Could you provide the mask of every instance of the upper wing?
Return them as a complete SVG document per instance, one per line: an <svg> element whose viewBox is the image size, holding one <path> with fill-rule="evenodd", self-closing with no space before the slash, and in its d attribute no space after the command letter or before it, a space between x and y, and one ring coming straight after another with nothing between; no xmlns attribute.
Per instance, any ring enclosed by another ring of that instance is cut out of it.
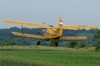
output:
<svg viewBox="0 0 100 66"><path fill-rule="evenodd" d="M58 37L59 36L42 36L30 34L22 33L17 32L13 32L11 33L17 36L21 36L25 37L32 38L45 39L50 39Z"/></svg>
<svg viewBox="0 0 100 66"><path fill-rule="evenodd" d="M41 24L30 22L17 21L13 20L2 20L5 22L13 24L18 24L28 26L34 26L42 28L49 28L51 27L45 24Z"/></svg>
<svg viewBox="0 0 100 66"><path fill-rule="evenodd" d="M97 29L98 27L99 26L91 25L63 25L63 29L70 28L77 28L77 29L81 28L86 29L86 28L93 29Z"/></svg>
<svg viewBox="0 0 100 66"><path fill-rule="evenodd" d="M71 36L67 37L60 37L59 41L60 40L73 40L71 41L78 40L87 40L87 37L83 36L78 36L76 37Z"/></svg>
<svg viewBox="0 0 100 66"><path fill-rule="evenodd" d="M97 29L98 27L99 26L91 25L63 25L63 27L62 25L63 29L76 30L81 29L79 28L86 29L86 28L93 29ZM60 28L56 25L54 25L55 28Z"/></svg>
<svg viewBox="0 0 100 66"><path fill-rule="evenodd" d="M63 26L62 25L63 29L74 30L78 30L78 28L75 28L68 25L69 26ZM52 26L55 28L60 28L56 25Z"/></svg>

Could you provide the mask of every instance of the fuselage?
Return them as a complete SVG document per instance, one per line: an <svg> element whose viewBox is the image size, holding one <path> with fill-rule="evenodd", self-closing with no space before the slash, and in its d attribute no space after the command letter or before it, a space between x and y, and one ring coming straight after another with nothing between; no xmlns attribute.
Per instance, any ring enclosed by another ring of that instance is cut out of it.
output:
<svg viewBox="0 0 100 66"><path fill-rule="evenodd" d="M50 28L43 29L43 34L46 36L55 36L59 37L62 36L62 27L63 23L62 22L62 18L60 17L58 22L58 26L57 24L58 28L54 28L54 26L50 25L49 24Z"/></svg>
<svg viewBox="0 0 100 66"><path fill-rule="evenodd" d="M51 28L45 29L43 29L43 33L45 36L49 36L47 35L52 36L59 36L59 29L56 29L52 27Z"/></svg>

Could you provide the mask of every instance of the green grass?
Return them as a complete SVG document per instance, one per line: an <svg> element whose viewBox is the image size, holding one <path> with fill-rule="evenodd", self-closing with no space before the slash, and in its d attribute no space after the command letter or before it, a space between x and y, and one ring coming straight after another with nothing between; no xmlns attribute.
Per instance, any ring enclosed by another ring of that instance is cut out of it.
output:
<svg viewBox="0 0 100 66"><path fill-rule="evenodd" d="M12 47L8 46L9 47L3 46L5 47L0 47L0 57L1 65L3 62L4 66L6 66L11 63L14 64L20 64L18 65L13 65L16 66L100 66L100 52L97 52L93 49L95 48L91 48L85 49L87 48L75 49L60 47L52 47L36 46L33 47L29 46L26 47L18 46L19 47L15 46ZM5 65L6 63L7 65ZM11 66L10 64L9 66Z"/></svg>

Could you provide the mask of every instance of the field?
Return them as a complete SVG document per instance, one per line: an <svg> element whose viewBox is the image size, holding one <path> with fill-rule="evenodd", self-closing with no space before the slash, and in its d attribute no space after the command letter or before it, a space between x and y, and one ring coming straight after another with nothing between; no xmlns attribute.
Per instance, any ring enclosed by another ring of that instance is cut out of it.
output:
<svg viewBox="0 0 100 66"><path fill-rule="evenodd" d="M97 52L93 49L95 48L88 48L74 49L62 47L53 47L37 46L13 46L14 47L8 46L3 46L5 47L0 47L0 66L100 66L100 52Z"/></svg>

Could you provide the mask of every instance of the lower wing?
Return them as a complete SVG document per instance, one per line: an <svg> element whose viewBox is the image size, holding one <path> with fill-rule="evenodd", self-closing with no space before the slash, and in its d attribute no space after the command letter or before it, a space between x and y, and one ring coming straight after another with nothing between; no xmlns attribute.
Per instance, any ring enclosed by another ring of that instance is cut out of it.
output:
<svg viewBox="0 0 100 66"><path fill-rule="evenodd" d="M71 41L78 40L87 40L87 37L83 36L78 36L76 37L71 36L67 37L60 37L59 41L60 40L73 40Z"/></svg>
<svg viewBox="0 0 100 66"><path fill-rule="evenodd" d="M31 38L44 39L50 39L58 37L59 36L42 36L30 34L22 33L17 32L13 32L11 33L17 36L21 36ZM86 40L88 38L84 36L78 36L76 37L60 37L59 40Z"/></svg>
<svg viewBox="0 0 100 66"><path fill-rule="evenodd" d="M50 39L58 37L59 36L42 36L30 34L22 33L17 32L13 32L11 33L17 36L21 36L31 38L44 39Z"/></svg>

